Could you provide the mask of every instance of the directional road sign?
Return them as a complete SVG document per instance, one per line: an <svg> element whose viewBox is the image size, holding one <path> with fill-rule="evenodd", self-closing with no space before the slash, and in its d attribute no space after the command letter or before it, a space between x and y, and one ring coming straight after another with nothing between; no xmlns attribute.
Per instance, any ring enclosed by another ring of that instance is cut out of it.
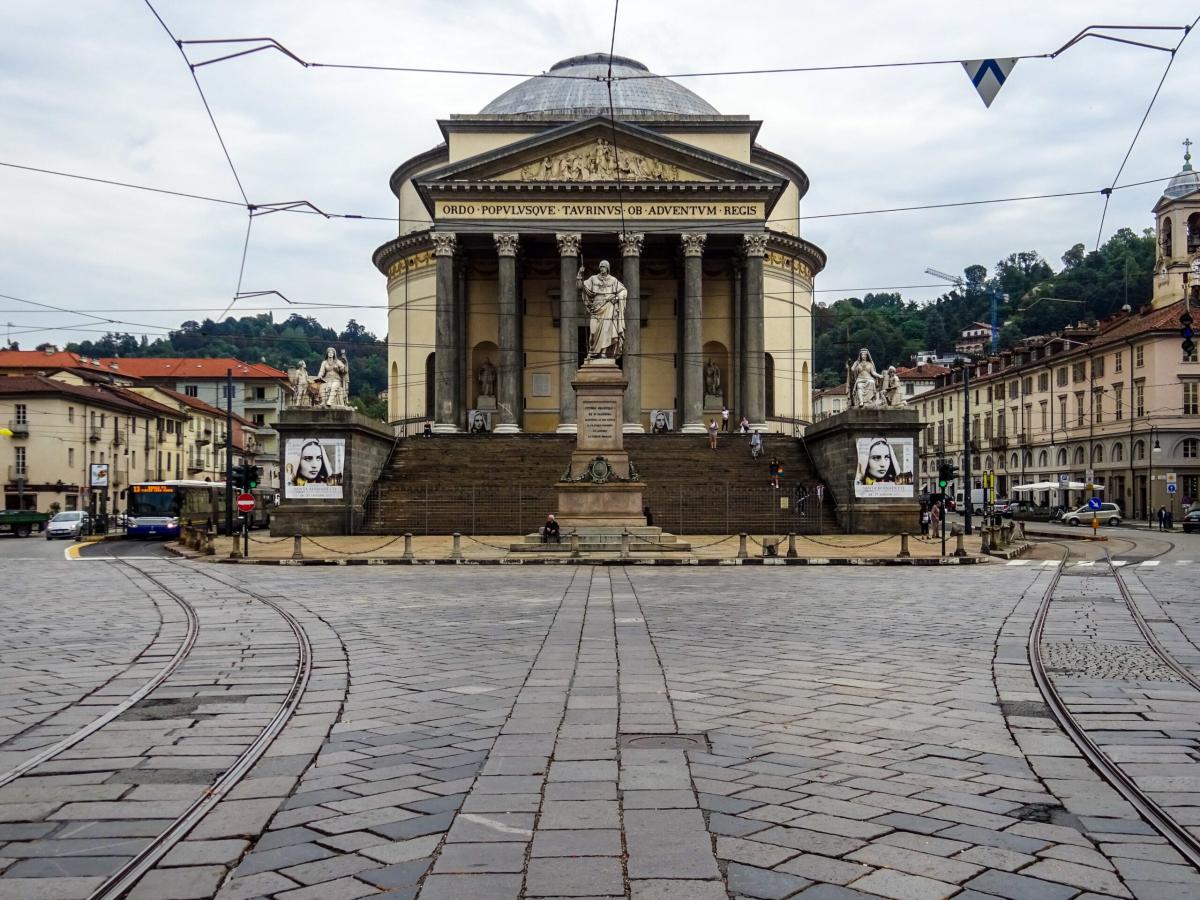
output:
<svg viewBox="0 0 1200 900"><path fill-rule="evenodd" d="M965 70L986 106L989 107L1015 67L1017 58L995 58L991 59L969 60L962 62Z"/></svg>
<svg viewBox="0 0 1200 900"><path fill-rule="evenodd" d="M1061 484L1065 484L1069 483L1069 473L1061 473L1058 479Z"/></svg>
<svg viewBox="0 0 1200 900"><path fill-rule="evenodd" d="M237 496L236 504L239 511L243 513L248 513L254 510L255 506L255 500L252 494L248 493L242 493Z"/></svg>
<svg viewBox="0 0 1200 900"><path fill-rule="evenodd" d="M1168 483L1166 486L1168 494L1173 494L1177 492L1177 483Z"/></svg>
<svg viewBox="0 0 1200 900"><path fill-rule="evenodd" d="M1101 502L1102 502L1100 498L1093 497L1089 499L1088 504L1088 508L1092 510L1097 510L1097 511L1101 509Z"/></svg>

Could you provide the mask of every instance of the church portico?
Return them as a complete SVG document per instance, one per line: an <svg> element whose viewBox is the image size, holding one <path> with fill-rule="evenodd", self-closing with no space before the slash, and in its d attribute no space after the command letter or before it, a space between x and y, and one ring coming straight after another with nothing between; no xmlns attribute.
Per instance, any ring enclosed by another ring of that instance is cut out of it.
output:
<svg viewBox="0 0 1200 900"><path fill-rule="evenodd" d="M739 116L647 109L620 115L615 122L586 107L549 121L540 109L456 117L443 124L447 145L409 161L393 177L403 235L376 250L375 264L388 275L390 366L395 384L388 400L393 423L410 435L431 419L435 432L471 431L576 433L578 420L572 383L595 337L592 307L609 295L591 280L602 275L620 287L621 322L604 319L604 344L620 341L619 363L626 383L620 428L631 435L655 428L701 434L717 402L760 429L790 432L809 417L807 394L795 383L797 370L811 359L812 281L824 263L822 251L796 235L799 198L808 185L800 169L752 143L760 123ZM768 352L783 360L769 389L766 382L773 365ZM770 349L764 322L787 319L787 328L770 328ZM706 364L717 369L716 393L706 376ZM723 348L715 360L705 358L705 346ZM504 108L519 101L509 91Z"/></svg>

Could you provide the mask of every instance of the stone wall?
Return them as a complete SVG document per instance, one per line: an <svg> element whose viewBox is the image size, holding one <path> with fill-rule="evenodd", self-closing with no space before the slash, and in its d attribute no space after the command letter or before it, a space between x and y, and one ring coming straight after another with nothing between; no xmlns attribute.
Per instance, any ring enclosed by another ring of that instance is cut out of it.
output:
<svg viewBox="0 0 1200 900"><path fill-rule="evenodd" d="M394 433L391 427L351 410L290 409L283 411L274 426L280 434L281 471L279 488L281 503L272 516L271 533L276 536L299 534L316 536L356 534L360 530L365 515L364 506L394 446ZM288 439L344 439L346 451L342 479L342 499L301 499L288 496L288 459L286 453Z"/></svg>
<svg viewBox="0 0 1200 900"><path fill-rule="evenodd" d="M920 506L914 470L911 498L861 498L855 496L854 483L858 461L857 439L880 436L888 439L909 438L913 441L913 468L918 465L916 450L921 426L918 411L913 408L896 409L852 409L836 414L808 427L804 439L814 463L837 507L838 517L845 533L878 534L913 533L919 531Z"/></svg>

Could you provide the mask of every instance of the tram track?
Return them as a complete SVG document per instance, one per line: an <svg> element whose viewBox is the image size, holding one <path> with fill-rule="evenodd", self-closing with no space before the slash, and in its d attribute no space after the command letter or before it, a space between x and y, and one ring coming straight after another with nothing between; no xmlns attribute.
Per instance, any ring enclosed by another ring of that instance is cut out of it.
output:
<svg viewBox="0 0 1200 900"><path fill-rule="evenodd" d="M296 645L296 667L283 690L276 709L254 737L203 791L200 795L89 894L89 900L115 900L126 895L247 775L286 726L299 706L313 672L314 647L302 623L279 603L240 584L230 584L205 572L189 570L190 574L199 574L273 611L287 627ZM15 782L79 744L148 699L184 665L201 637L200 614L196 607L177 592L161 576L166 573L149 571L120 554L106 553L106 557L123 568L125 572L141 578L184 609L187 623L186 633L172 657L151 678L100 716L54 744L41 750L0 775L0 787ZM173 569L185 569L184 564L164 558ZM154 640L138 657L154 650Z"/></svg>
<svg viewBox="0 0 1200 900"><path fill-rule="evenodd" d="M1059 545L1065 552L1053 574L1034 617L1028 640L1028 657L1034 680L1059 726L1103 779L1109 784L1164 838L1194 867L1200 871L1200 838L1194 835L1164 807L1138 785L1133 777L1108 755L1070 708L1047 669L1042 648L1047 620L1064 570L1071 559L1070 548L1058 542L1046 542ZM1200 692L1200 680L1178 663L1156 637L1132 600L1118 569L1106 551L1105 562L1138 629L1155 655L1195 691ZM1172 550L1172 546L1155 556L1159 556Z"/></svg>

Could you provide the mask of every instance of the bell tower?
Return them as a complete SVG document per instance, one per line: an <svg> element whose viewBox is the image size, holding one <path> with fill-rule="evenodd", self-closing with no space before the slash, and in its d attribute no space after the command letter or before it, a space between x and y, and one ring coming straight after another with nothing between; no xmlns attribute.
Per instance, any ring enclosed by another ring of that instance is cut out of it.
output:
<svg viewBox="0 0 1200 900"><path fill-rule="evenodd" d="M1200 257L1200 174L1192 169L1190 149L1192 142L1188 139L1182 142L1185 150L1183 167L1179 173L1171 179L1155 207L1157 249L1155 267L1152 305L1156 308L1168 305L1182 299L1191 262Z"/></svg>

